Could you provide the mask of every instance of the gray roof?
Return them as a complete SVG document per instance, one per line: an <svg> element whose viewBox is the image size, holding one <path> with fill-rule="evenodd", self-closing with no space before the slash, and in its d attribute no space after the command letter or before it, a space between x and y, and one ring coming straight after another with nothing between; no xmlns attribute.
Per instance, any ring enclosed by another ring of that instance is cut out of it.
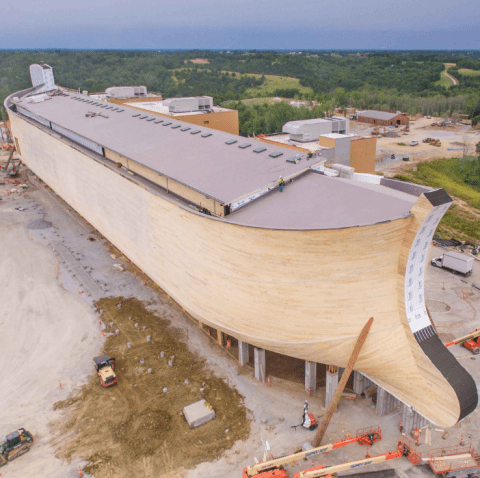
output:
<svg viewBox="0 0 480 478"><path fill-rule="evenodd" d="M366 110L362 111L357 111L357 118L359 117L363 117L376 119L383 120L387 120L387 121L392 119L403 113L397 112L398 113L393 113L381 111L373 110Z"/></svg>
<svg viewBox="0 0 480 478"><path fill-rule="evenodd" d="M168 177L223 203L227 203L278 180L280 176L286 177L311 165L314 161L301 160L296 165L285 160L298 154L303 158L307 158L305 154L281 147L203 127L127 107L92 99L77 93L69 96L55 96L48 100L38 103L26 103L22 101L18 105L44 118L116 152ZM112 107L119 107L123 112L113 111L72 98L81 98ZM88 111L100 113L109 117L85 117ZM279 158L273 158L268 155L277 151L283 153ZM163 119L163 123L155 124L150 118ZM224 143L230 139L237 140L236 144L228 145ZM248 148L242 149L238 146L247 143L252 144ZM253 151L258 148L266 148L260 154ZM181 127L190 127L189 131L180 131ZM195 130L202 130L197 135L190 134ZM173 124L166 126L161 126L171 120ZM201 137L205 133L211 133L210 137ZM178 124L180 128L171 129Z"/></svg>
<svg viewBox="0 0 480 478"><path fill-rule="evenodd" d="M317 229L333 229L369 225L409 216L411 207L417 198L382 186L328 177L312 171L290 183L286 184L283 193L278 189L231 214L226 220L233 223L275 229L298 229L302 230Z"/></svg>
<svg viewBox="0 0 480 478"><path fill-rule="evenodd" d="M120 112L76 100L72 96L90 100L80 95L56 96L39 104L22 102L18 104L31 112L165 175L219 200L226 203L270 183L311 166L316 161L303 159L297 164L286 162L286 159L299 153L284 148L163 117L155 117L173 124L166 126L147 120L156 116L147 112L139 114L139 110L94 100L96 103L124 110ZM256 227L278 229L332 229L373 224L408 216L416 196L378 185L366 185L357 181L326 177L313 171L309 172L287 184L283 192L276 189L227 216L226 221ZM84 116L88 111L100 112L110 118ZM276 150L284 154L278 158L273 158L268 155ZM182 132L181 128L171 129L176 124L192 129ZM253 153L257 147L267 148L263 153ZM242 149L237 146L250 142L250 147ZM232 139L238 142L229 146L224 142ZM202 132L193 136L190 132L198 128ZM204 133L212 133L209 137L200 137ZM148 116L140 121L140 116Z"/></svg>

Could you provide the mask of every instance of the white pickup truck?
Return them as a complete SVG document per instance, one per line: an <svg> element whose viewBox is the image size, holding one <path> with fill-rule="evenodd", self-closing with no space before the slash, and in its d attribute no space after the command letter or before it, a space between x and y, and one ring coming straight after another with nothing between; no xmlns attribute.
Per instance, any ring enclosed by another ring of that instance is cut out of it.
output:
<svg viewBox="0 0 480 478"><path fill-rule="evenodd" d="M432 266L443 268L449 270L455 274L459 273L465 275L463 276L468 276L472 274L473 267L473 263L474 259L466 255L454 252L445 252L442 257L437 257L432 259L431 262Z"/></svg>

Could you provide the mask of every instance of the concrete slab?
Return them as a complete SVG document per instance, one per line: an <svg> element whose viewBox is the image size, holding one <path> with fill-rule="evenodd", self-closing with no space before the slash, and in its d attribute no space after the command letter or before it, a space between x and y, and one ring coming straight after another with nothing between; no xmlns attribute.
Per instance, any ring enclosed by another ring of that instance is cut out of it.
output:
<svg viewBox="0 0 480 478"><path fill-rule="evenodd" d="M187 406L183 408L183 413L188 424L190 428L197 427L215 418L215 411L207 405L207 402L203 399L199 401Z"/></svg>

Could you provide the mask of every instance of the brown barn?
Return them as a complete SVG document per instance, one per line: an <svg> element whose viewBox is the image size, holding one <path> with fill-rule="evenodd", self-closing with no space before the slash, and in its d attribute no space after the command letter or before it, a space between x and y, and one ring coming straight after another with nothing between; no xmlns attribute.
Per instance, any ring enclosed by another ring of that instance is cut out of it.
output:
<svg viewBox="0 0 480 478"><path fill-rule="evenodd" d="M367 110L363 111L357 111L357 121L383 126L404 125L408 125L409 121L408 114L399 112L393 113L388 112L373 110Z"/></svg>

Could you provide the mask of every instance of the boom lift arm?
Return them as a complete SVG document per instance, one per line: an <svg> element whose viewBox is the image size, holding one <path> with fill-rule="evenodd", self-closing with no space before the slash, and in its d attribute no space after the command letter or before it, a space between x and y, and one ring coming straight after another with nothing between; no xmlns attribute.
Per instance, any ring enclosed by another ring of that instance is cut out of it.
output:
<svg viewBox="0 0 480 478"><path fill-rule="evenodd" d="M361 445L365 445L370 446L374 443L381 440L382 432L380 427L376 426L357 430L355 437L348 437L345 439L305 451L281 457L245 468L243 472L242 478L247 478L254 477L263 478L263 473L278 468L283 465L289 463L302 459L307 459L319 454L328 452L335 449L357 442Z"/></svg>
<svg viewBox="0 0 480 478"><path fill-rule="evenodd" d="M480 336L480 329L476 329L476 330L469 334L465 336L456 339L450 342L445 344L445 347L449 347L456 344L462 343Z"/></svg>
<svg viewBox="0 0 480 478"><path fill-rule="evenodd" d="M402 436L398 441L397 450L368 458L367 458L329 467L320 466L294 474L294 478L311 478L330 477L335 473L380 463L404 456L408 458L414 465L421 461L421 452L415 451L412 442L407 438Z"/></svg>

